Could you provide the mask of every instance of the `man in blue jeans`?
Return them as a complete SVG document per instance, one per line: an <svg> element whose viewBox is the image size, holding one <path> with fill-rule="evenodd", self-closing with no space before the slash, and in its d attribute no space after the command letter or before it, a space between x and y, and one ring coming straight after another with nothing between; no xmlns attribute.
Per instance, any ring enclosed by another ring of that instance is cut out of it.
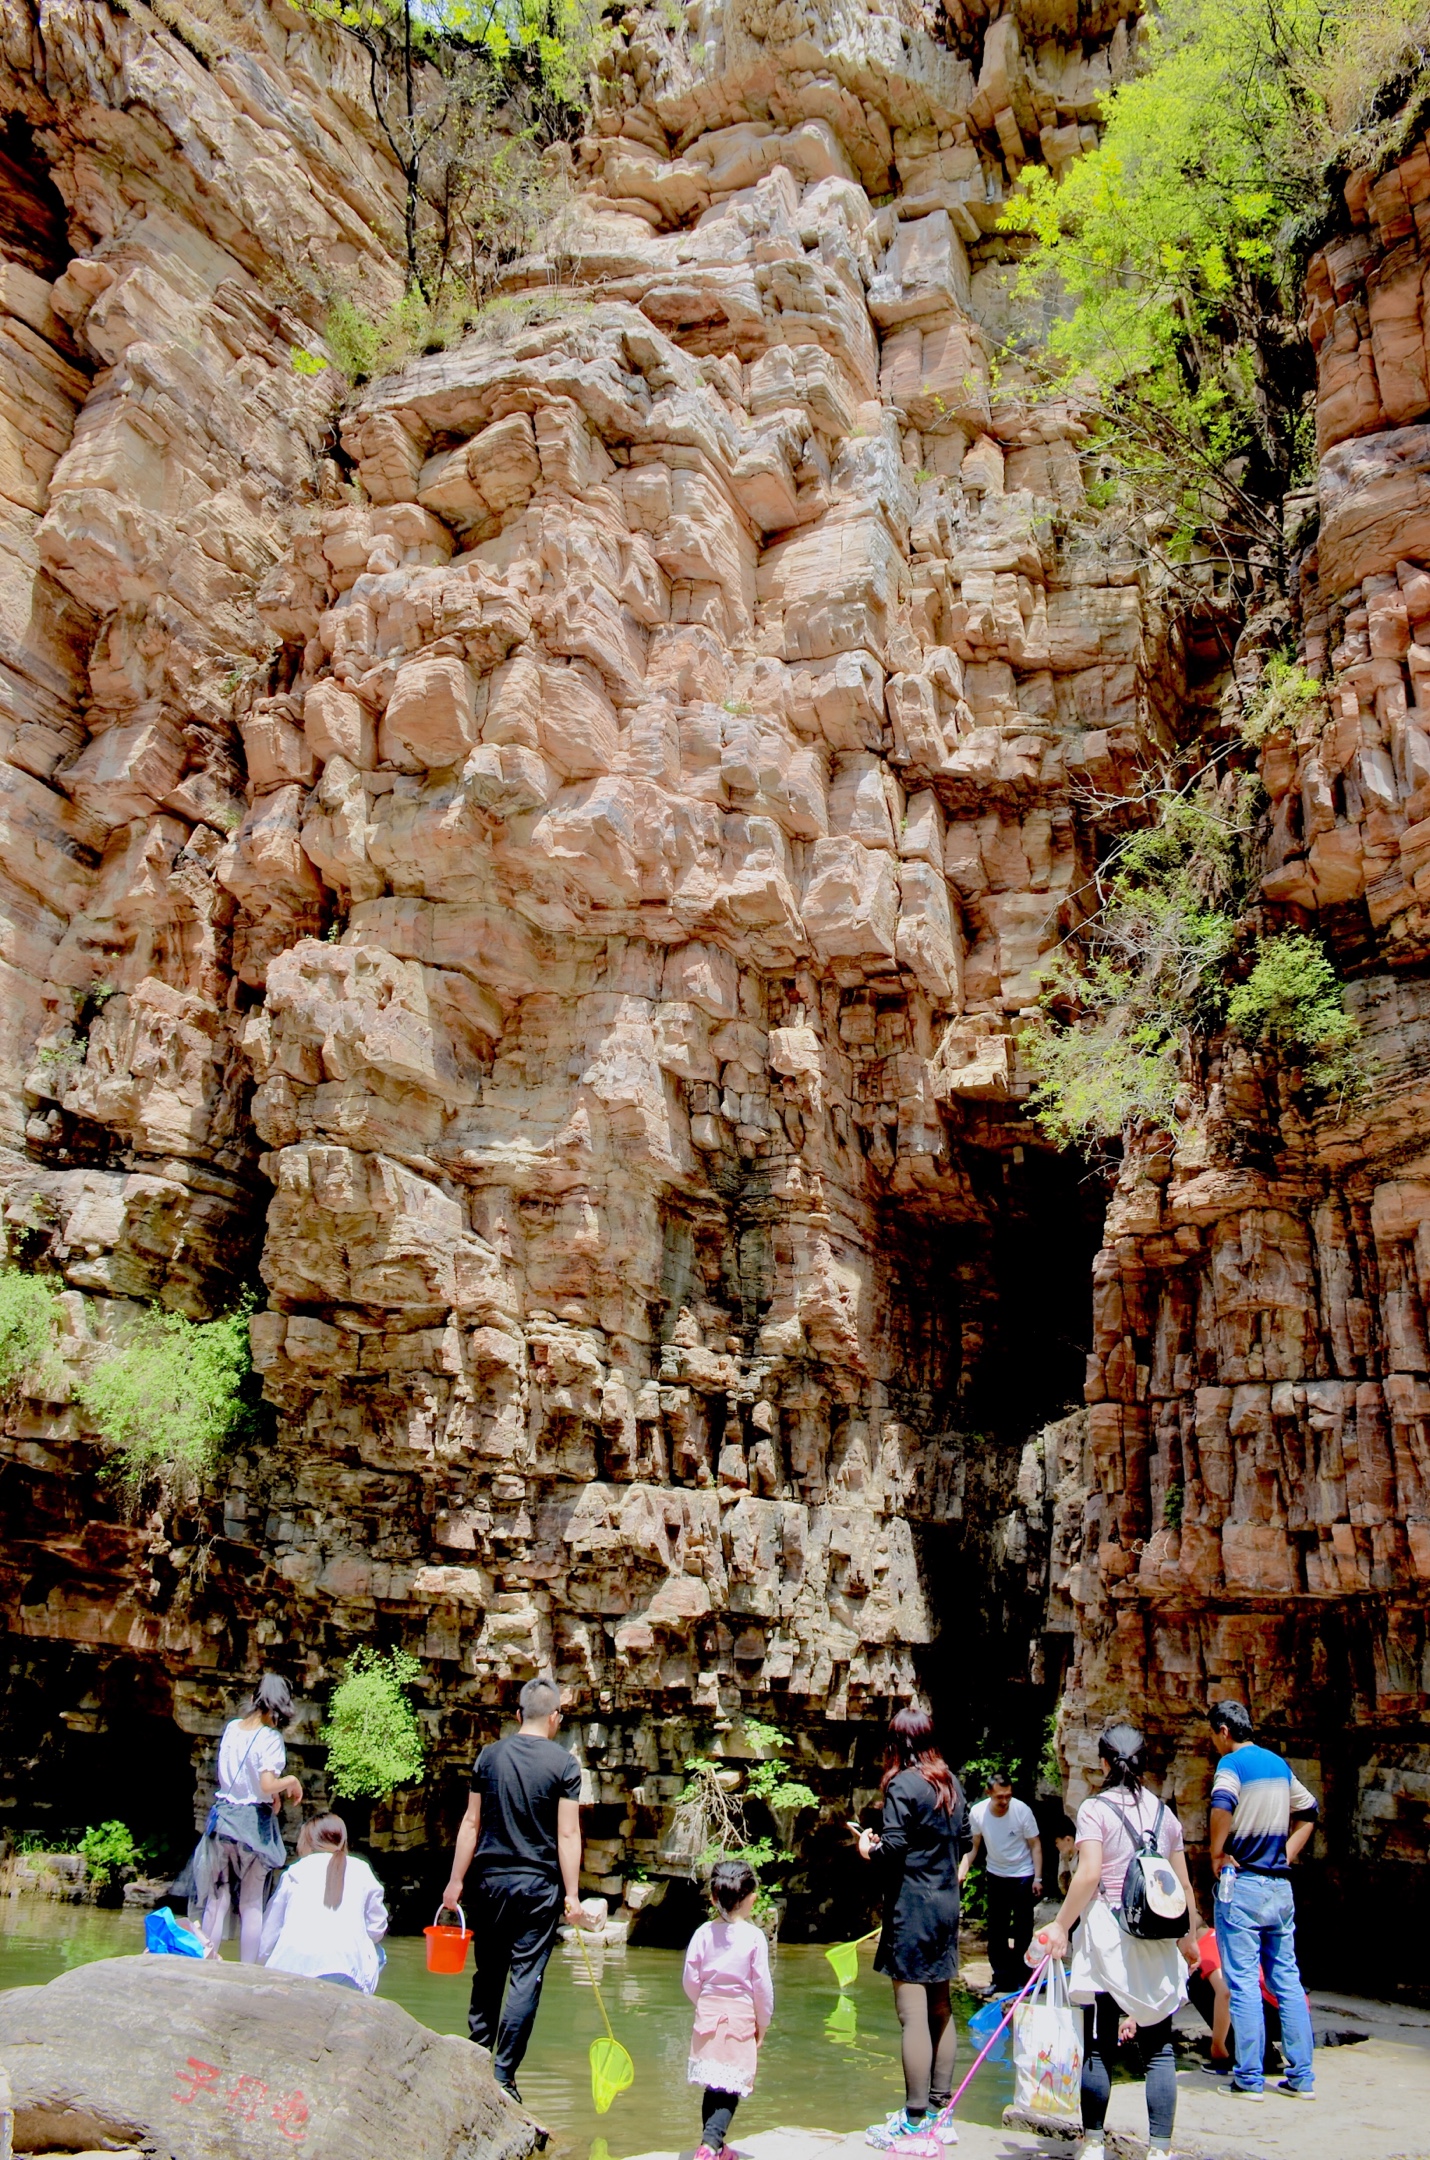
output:
<svg viewBox="0 0 1430 2160"><path fill-rule="evenodd" d="M1251 1716L1239 1702L1212 1703L1208 1715L1219 1760L1211 1795L1210 1856L1217 1887L1214 1909L1217 1944L1230 1998L1236 2057L1229 2091L1247 2100L1264 2100L1265 2027L1259 1978L1263 1970L1280 2012L1286 2072L1275 2088L1286 2097L1313 2098L1313 2038L1308 2007L1295 1956L1293 1896L1289 1868L1311 1835L1319 1808L1313 1795L1296 1780L1284 1759L1254 1742Z"/></svg>

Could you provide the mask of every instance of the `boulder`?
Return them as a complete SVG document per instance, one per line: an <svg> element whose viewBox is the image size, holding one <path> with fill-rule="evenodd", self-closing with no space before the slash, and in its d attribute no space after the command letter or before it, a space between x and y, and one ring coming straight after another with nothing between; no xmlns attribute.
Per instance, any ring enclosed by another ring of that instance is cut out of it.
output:
<svg viewBox="0 0 1430 2160"><path fill-rule="evenodd" d="M16 2153L142 2146L177 2160L275 2160L289 2152L310 2160L382 2160L393 2153L419 2160L524 2160L537 2143L537 2127L495 2086L487 2053L464 2040L431 2032L397 2005L318 1981L226 1963L143 1955L87 1964L41 1987L15 1989L0 1997L0 2071L11 2083Z"/></svg>

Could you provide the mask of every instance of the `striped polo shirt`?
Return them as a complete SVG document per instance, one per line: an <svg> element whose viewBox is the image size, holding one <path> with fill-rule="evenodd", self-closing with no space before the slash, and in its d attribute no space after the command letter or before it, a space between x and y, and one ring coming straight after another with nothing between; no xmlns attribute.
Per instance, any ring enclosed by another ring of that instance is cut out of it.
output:
<svg viewBox="0 0 1430 2160"><path fill-rule="evenodd" d="M1219 1758L1209 1805L1232 1814L1232 1824L1223 1850L1244 1872L1275 1876L1288 1875L1287 1841L1292 1822L1316 1817L1319 1805L1312 1794L1296 1779L1285 1760L1266 1748L1250 1742Z"/></svg>

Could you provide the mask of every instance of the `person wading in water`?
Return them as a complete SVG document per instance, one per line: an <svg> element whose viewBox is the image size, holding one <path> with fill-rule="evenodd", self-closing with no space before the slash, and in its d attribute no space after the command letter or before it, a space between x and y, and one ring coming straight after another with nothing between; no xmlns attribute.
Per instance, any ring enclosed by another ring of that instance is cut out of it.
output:
<svg viewBox="0 0 1430 2160"><path fill-rule="evenodd" d="M452 1872L441 1902L446 1910L460 1906L467 1874L475 1856L477 1881L468 1924L475 1936L475 1965L468 2019L471 2040L492 2050L495 2080L519 2102L515 2076L526 2052L539 2003L544 1972L563 1917L574 1925L582 1921L578 1895L581 1848L579 1819L580 1765L554 1741L562 1722L558 1687L548 1679L534 1679L520 1690L520 1731L483 1749L475 1765L468 1805L457 1835Z"/></svg>

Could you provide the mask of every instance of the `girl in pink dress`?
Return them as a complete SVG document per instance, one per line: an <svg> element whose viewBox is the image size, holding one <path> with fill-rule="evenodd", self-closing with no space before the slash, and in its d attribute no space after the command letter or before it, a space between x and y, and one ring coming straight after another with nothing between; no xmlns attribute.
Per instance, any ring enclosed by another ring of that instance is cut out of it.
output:
<svg viewBox="0 0 1430 2160"><path fill-rule="evenodd" d="M739 2099L749 2095L754 2085L758 2049L773 2014L773 1993L767 1939L751 1919L759 1886L753 1870L744 1861L724 1860L714 1866L709 1887L716 1915L698 1929L689 1946L682 1981L688 1998L696 2005L687 2081L703 2087L702 2140L693 2160L736 2160L725 2139Z"/></svg>

